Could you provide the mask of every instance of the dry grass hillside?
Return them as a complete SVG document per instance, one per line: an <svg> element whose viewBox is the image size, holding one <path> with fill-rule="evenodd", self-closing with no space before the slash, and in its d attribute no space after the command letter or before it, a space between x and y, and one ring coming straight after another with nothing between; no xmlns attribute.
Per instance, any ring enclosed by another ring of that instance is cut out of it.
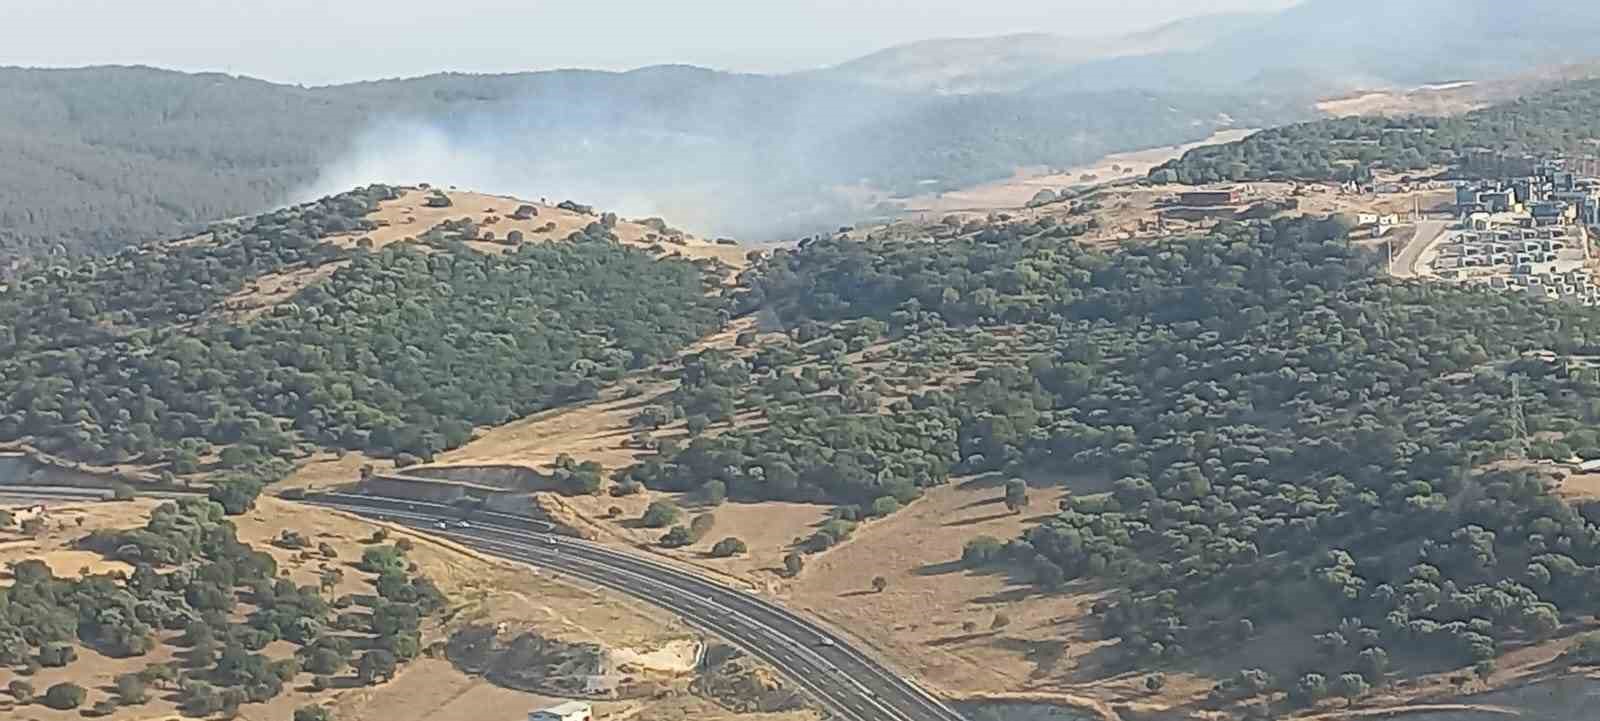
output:
<svg viewBox="0 0 1600 721"><path fill-rule="evenodd" d="M959 209L918 213L881 226L859 228L853 232L854 237L879 236L916 238L937 237L950 223L967 223L1002 216L1032 220L1050 217L1067 226L1092 224L1078 241L1110 248L1124 243L1180 236L1213 228L1225 212L1201 219L1173 212L1179 194L1194 189L1188 186L1115 183L1086 188L1070 200L1023 208L1024 200L988 209ZM1276 213L1324 215L1337 213L1399 215L1404 223L1417 207L1425 213L1444 211L1454 202L1453 190L1444 183L1402 182L1396 193L1353 193L1327 183L1258 182L1239 186L1243 198L1232 213L1242 213L1258 207L1278 206ZM1370 230L1361 230L1354 237L1370 234ZM1040 185L1026 195L1049 186Z"/></svg>
<svg viewBox="0 0 1600 721"><path fill-rule="evenodd" d="M1071 168L1055 169L1033 167L1018 169L1013 177L957 191L897 200L907 215L938 214L956 212L987 212L993 209L1012 209L1024 207L1040 190L1078 189L1114 181L1144 178L1151 169L1197 148L1241 140L1256 131L1249 129L1221 130L1209 138L1192 143L1108 155L1094 162Z"/></svg>
<svg viewBox="0 0 1600 721"><path fill-rule="evenodd" d="M562 208L549 204L455 189L440 191L452 201L449 207L433 207L427 202L433 191L420 188L406 188L398 199L384 202L368 217L380 227L370 232L339 234L323 240L347 248L369 241L374 249L417 237L446 221L470 219L481 228L481 238L467 243L470 248L487 253L503 253L517 245L507 239L514 232L521 234L521 242L549 242L562 240L601 218L597 215ZM671 228L658 219L619 220L614 231L622 243L638 247L660 249L665 255L678 254L688 258L715 258L737 268L745 263L745 249L700 238ZM331 262L312 267L298 267L256 279L221 303L221 311L243 318L261 313L310 285L335 273L345 262ZM183 243L210 243L209 233L178 242ZM518 208L533 208L536 214L516 218Z"/></svg>
<svg viewBox="0 0 1600 721"><path fill-rule="evenodd" d="M1217 678L1245 665L1289 669L1311 662L1314 651L1303 641L1316 630L1285 625L1221 656L1175 667L1128 673L1117 670L1089 612L1107 589L1081 581L1055 593L1039 593L1025 569L970 570L959 562L963 544L980 534L1010 540L1053 512L1065 493L1090 495L1107 491L1110 479L1041 476L1031 478L1030 504L1020 514L1007 512L997 478L958 478L885 519L868 521L848 541L807 558L805 570L793 579L783 571L783 558L828 519L828 506L794 503L730 503L698 508L691 497L649 491L619 498L604 493L558 499L602 540L647 549L761 589L785 603L829 621L896 668L952 698L972 702L974 718L1016 719L1055 718L1066 712L1115 721L1168 721L1214 718L1202 705ZM440 456L436 465L460 467L513 465L548 473L559 455L600 462L608 471L637 462L645 452L630 445L632 416L676 387L670 374L651 368L604 392L597 401L555 410L482 432L473 443ZM1381 689L1348 710L1324 705L1319 719L1382 717L1406 706L1436 714L1453 707L1483 713L1495 705L1476 697L1572 680L1557 659L1570 642L1560 640L1506 650L1488 679L1462 678L1459 673L1423 673ZM1176 187L1105 187L1083 197L1096 207L1049 206L1021 212L1059 214L1075 223L1093 216L1107 231L1089 240L1110 245L1136 238L1157 237L1154 217ZM1306 213L1403 212L1420 203L1425 211L1443 200L1443 191L1423 184L1385 195L1346 194L1327 186L1256 184L1250 188L1251 203L1295 199ZM648 503L670 497L685 508L685 518L708 513L716 518L711 531L687 548L665 549L657 545L663 530L643 527L639 519ZM748 318L699 345L748 355L754 348L734 346L735 334L755 329ZM712 558L709 546L730 535L745 540L750 552L730 558ZM932 224L903 223L855 232L924 235ZM686 434L680 420L653 432L656 439L682 439ZM1154 670L1164 673L1165 685L1152 693L1145 684ZM1023 357L1029 349L1007 346L1002 338L996 354ZM858 352L848 362L864 370L875 366ZM735 424L759 425L761 417L741 414ZM775 335L758 335L755 346L779 340Z"/></svg>
<svg viewBox="0 0 1600 721"><path fill-rule="evenodd" d="M884 519L866 521L847 541L809 557L797 577L783 571L784 559L829 518L830 506L800 503L736 503L699 507L687 496L652 492L545 498L605 541L650 550L753 587L830 622L909 675L951 697L1003 709L1006 701L1034 708L1069 708L1110 720L1149 721L1207 718L1200 705L1218 677L1247 664L1288 670L1306 665L1314 651L1303 641L1317 630L1284 624L1223 656L1161 669L1166 683L1154 692L1145 687L1153 668L1130 674L1116 669L1089 611L1108 589L1079 581L1056 593L1040 593L1022 568L967 569L959 561L964 543L980 535L1010 540L1052 513L1067 491L1080 496L1106 492L1110 479L1037 476L1022 513L1008 513L997 478L958 478ZM439 579L458 605L438 635L488 626L508 640L526 633L561 644L598 643L620 664L647 669L636 682L662 683L669 700L648 706L606 706L607 718L719 718L683 684L682 648L699 637L672 616L589 589L578 588L417 535L419 565ZM471 443L439 455L428 468L460 472L454 480L492 491L499 482L488 477L509 468L551 473L562 456L601 463L608 472L636 463L647 453L634 440L633 416L676 389L672 367L639 370L601 391L598 398L478 431ZM451 719L541 700L536 694L507 688L520 674L480 658L483 673L464 673L452 662L435 658L410 667L403 682L324 697L348 714ZM953 214L957 221L999 214L1058 217L1062 223L1096 226L1082 241L1108 246L1201 228L1202 222L1158 220L1180 187L1113 185L1095 188L1069 201L1021 210L984 210ZM468 217L500 238L517 229L528 243L557 239L595 218L541 204L536 217L512 220L520 200L452 191L450 208L429 207L415 190L379 209L380 229L363 235L376 247L402 241L446 220ZM1363 700L1358 708L1323 712L1328 719L1382 714L1398 705L1473 706L1470 695L1550 682L1565 640L1508 649L1488 679L1463 679L1457 674L1414 675ZM1421 182L1384 195L1346 193L1331 185L1259 183L1244 189L1251 204L1292 202L1303 213L1404 212L1420 204L1425 211L1445 199L1447 191ZM289 525L346 544L357 543L371 528L334 513L289 517L288 506L268 501L261 512L241 522L242 535L258 542ZM663 528L645 528L640 517L652 500L678 501L688 517L713 515L712 530L685 548L662 549ZM365 465L392 467L357 454L321 454L302 465L288 485L323 486L354 482ZM780 336L756 334L755 320L744 318L685 352L715 348L746 356ZM1008 344L1003 329L989 355L963 350L967 367L927 382L949 386L975 378L974 369L1040 351ZM687 239L662 249L743 265L743 249ZM952 224L943 217L855 231L925 238ZM623 242L650 246L660 242L658 227L624 222L616 227ZM58 572L99 561L61 544L49 549ZM882 373L887 365L869 358L885 348L876 345L843 358L853 368ZM749 552L713 559L709 547L728 536L744 540ZM651 431L654 441L685 439L688 430L681 419ZM269 299L287 297L301 281L293 271L279 276ZM734 427L757 428L766 420L747 410L734 419ZM468 244L481 252L502 252L504 243L485 239ZM1003 711L995 718L1032 719L1034 711ZM355 244L358 236L341 236L333 242ZM115 667L94 671L108 679Z"/></svg>
<svg viewBox="0 0 1600 721"><path fill-rule="evenodd" d="M462 635L487 628L500 655L531 645L569 658L544 659L548 668L579 665L596 657L626 698L595 703L602 719L711 719L715 721L811 721L811 711L742 714L689 691L703 681L695 674L695 659L710 639L667 612L585 584L570 582L524 565L500 561L424 535L389 526L390 540L409 537L415 545L407 556L451 598L444 616L425 627L425 643L451 643L449 658L422 658L404 667L395 680L373 687L350 685L318 693L303 683L290 685L282 695L265 704L244 706L240 719L287 719L298 706L317 702L334 708L336 718L396 721L522 718L526 711L561 700L540 692L551 680L506 674L491 657L489 669L470 673L453 649ZM334 548L340 559L358 558L378 526L343 514L263 497L256 511L236 519L240 539L275 556L284 575L300 584L316 585L323 561L302 559L301 554L269 544L287 529ZM43 532L33 538L0 531L0 564L41 557L60 575L126 570L126 565L102 560L98 554L76 549L77 541L93 529L141 526L156 501L136 501L55 505ZM68 679L90 689L90 702L108 694L117 675L174 658L172 647L164 644L147 656L117 660L82 647L78 661L63 669L43 669L28 679L38 690ZM55 711L38 704L21 706L0 695L0 717L48 720L78 718L78 712ZM123 708L107 717L115 721L175 717L177 706L157 695L144 705ZM361 574L345 568L344 578L331 594L371 593ZM264 651L271 657L288 656L294 647L280 640ZM19 676L14 669L0 670L0 686ZM745 673L766 673L761 667L746 663Z"/></svg>

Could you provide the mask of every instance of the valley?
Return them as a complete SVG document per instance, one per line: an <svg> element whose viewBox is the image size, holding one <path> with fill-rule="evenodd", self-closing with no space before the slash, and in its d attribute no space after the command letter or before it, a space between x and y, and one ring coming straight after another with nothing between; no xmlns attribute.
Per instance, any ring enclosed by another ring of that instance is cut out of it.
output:
<svg viewBox="0 0 1600 721"><path fill-rule="evenodd" d="M0 711L16 719L339 721L1357 721L1363 719L1581 721L1600 677L1600 81L1585 51L1600 14L1569 2L1306 0L1194 17L1150 10L1150 29L1068 37L1042 26L1000 36L921 39L825 67L766 74L680 65L431 75L313 86L144 67L0 67ZM519 33L517 48L497 47L492 33L428 41L465 59L577 42L534 7L476 18ZM630 52L697 37L626 12L583 29ZM418 14L341 42L388 54ZM839 48L879 30L838 15ZM1093 29L1099 16L1071 3L1053 13ZM776 12L753 6L717 19L735 26Z"/></svg>

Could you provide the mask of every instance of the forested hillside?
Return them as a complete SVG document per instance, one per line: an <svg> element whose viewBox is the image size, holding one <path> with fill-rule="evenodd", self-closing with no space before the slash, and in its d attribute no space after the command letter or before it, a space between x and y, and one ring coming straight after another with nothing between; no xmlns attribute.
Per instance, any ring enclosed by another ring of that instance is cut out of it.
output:
<svg viewBox="0 0 1600 721"><path fill-rule="evenodd" d="M193 224L260 211L284 200L294 188L315 178L319 162L344 142L362 119L346 108L320 101L311 91L222 76L191 76L147 69L109 68L68 71L0 70L0 163L7 171L0 175L0 260L64 252L104 252L179 233Z"/></svg>
<svg viewBox="0 0 1600 721"><path fill-rule="evenodd" d="M516 243L505 253L480 252L449 229L427 229L415 239L374 249L370 242L334 243L331 238L374 230L367 214L401 190L374 186L235 223L221 223L196 240L131 248L101 259L65 259L37 266L0 291L0 440L25 442L45 451L88 462L141 465L192 478L202 473L241 494L217 493L226 504L244 504L262 483L276 479L313 448L342 448L413 461L466 442L473 429L587 397L623 372L659 361L720 325L717 263L668 258L618 243L608 214L563 241ZM258 317L240 317L222 311L223 298L290 270L326 274Z"/></svg>
<svg viewBox="0 0 1600 721"><path fill-rule="evenodd" d="M110 67L73 70L0 69L0 166L0 269L18 259L50 254L102 253L191 230L208 221L254 213L294 200L321 179L337 181L337 191L361 182L442 181L534 196L582 192L598 203L646 198L655 206L697 211L700 232L771 237L794 228L813 229L839 223L864 206L832 190L867 183L882 193L952 188L1009 175L1018 164L1077 164L1113 151L1194 141L1230 124L1269 125L1299 119L1304 110L1285 103L1186 94L1106 93L1082 96L1022 93L966 98L898 94L823 78L736 75L683 67L650 68L628 73L561 71L492 76L445 75L317 88L278 85L246 78ZM428 147L418 132L452 151L450 167L422 166ZM374 156L383 171L420 177L363 177Z"/></svg>
<svg viewBox="0 0 1600 721"><path fill-rule="evenodd" d="M0 664L27 670L26 677L62 667L81 674L74 680L88 682L104 670L78 670L80 643L86 666L105 659L147 659L142 668L115 676L105 688L65 681L37 689L20 671L6 686L17 707L32 702L60 711L79 709L84 716L105 716L161 698L173 702L186 716L237 715L243 705L266 703L294 689L301 678L319 691L340 684L372 685L393 678L400 666L422 655L421 623L445 608L447 597L405 557L410 541L367 547L358 562L340 569L334 547L323 541L315 554L324 562L317 585L297 585L290 577L291 561L281 565L272 554L240 540L235 526L218 505L200 497L156 506L145 524L117 530L96 529L81 540L82 547L131 566L131 571L84 572L74 577L55 575L46 559L32 558L12 563L10 584L0 590ZM274 544L313 557L306 535L289 531ZM334 595L347 572L362 581L362 612L355 611L357 594Z"/></svg>
<svg viewBox="0 0 1600 721"><path fill-rule="evenodd" d="M1017 568L1047 593L1105 590L1095 616L1122 669L1185 668L1194 658L1222 655L1243 660L1245 673L1220 683L1211 701L1220 706L1254 698L1287 707L1310 705L1333 693L1358 698L1380 683L1424 670L1466 667L1486 676L1501 653L1575 629L1598 608L1585 589L1600 570L1600 530L1589 511L1560 499L1529 460L1600 456L1595 368L1540 359L1526 351L1594 355L1600 312L1485 291L1399 283L1380 276L1381 260L1348 244L1335 222L1303 218L1222 226L1214 235L1103 252L1074 244L1069 227L1027 219L973 224L946 240L812 239L794 251L777 251L745 275L740 308L774 314L788 327L787 340L761 345L747 361L714 352L687 360L675 405L691 416L689 442L661 441L659 454L622 473L624 480L711 497L824 500L841 507L801 548L820 552L851 533L857 520L890 514L951 477L1053 478L1076 491L1054 517L1016 539L972 539L964 562ZM1305 652L1287 667L1250 671L1251 658L1270 658L1256 640L1288 635ZM1026 505L1025 485L1011 481L1006 504ZM718 424L754 413L768 425Z"/></svg>
<svg viewBox="0 0 1600 721"><path fill-rule="evenodd" d="M1441 165L1459 165L1473 152L1499 153L1509 157L1567 153L1581 155L1593 154L1593 139L1600 134L1600 81L1581 81L1522 99L1455 117L1353 117L1309 122L1266 130L1234 143L1200 148L1151 171L1152 180L1198 184L1226 181L1281 179L1342 180L1380 169L1405 172Z"/></svg>

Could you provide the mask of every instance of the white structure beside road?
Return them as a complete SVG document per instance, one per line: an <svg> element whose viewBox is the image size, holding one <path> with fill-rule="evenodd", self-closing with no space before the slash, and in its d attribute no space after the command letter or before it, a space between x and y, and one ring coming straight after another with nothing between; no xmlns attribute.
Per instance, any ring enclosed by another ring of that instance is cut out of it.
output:
<svg viewBox="0 0 1600 721"><path fill-rule="evenodd" d="M583 702L571 701L537 711L529 712L527 721L593 721L594 718L591 705Z"/></svg>

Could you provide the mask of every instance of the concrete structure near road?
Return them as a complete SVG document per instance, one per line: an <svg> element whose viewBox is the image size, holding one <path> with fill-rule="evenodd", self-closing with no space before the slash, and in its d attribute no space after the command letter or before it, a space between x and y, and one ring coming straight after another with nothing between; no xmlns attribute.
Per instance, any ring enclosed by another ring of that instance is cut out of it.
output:
<svg viewBox="0 0 1600 721"><path fill-rule="evenodd" d="M571 701L537 711L530 712L527 717L528 721L593 721L594 717L590 704L582 702Z"/></svg>
<svg viewBox="0 0 1600 721"><path fill-rule="evenodd" d="M1198 207L1211 207L1236 205L1242 201L1242 194L1237 188L1216 188L1181 192L1178 197L1178 203L1183 206Z"/></svg>

